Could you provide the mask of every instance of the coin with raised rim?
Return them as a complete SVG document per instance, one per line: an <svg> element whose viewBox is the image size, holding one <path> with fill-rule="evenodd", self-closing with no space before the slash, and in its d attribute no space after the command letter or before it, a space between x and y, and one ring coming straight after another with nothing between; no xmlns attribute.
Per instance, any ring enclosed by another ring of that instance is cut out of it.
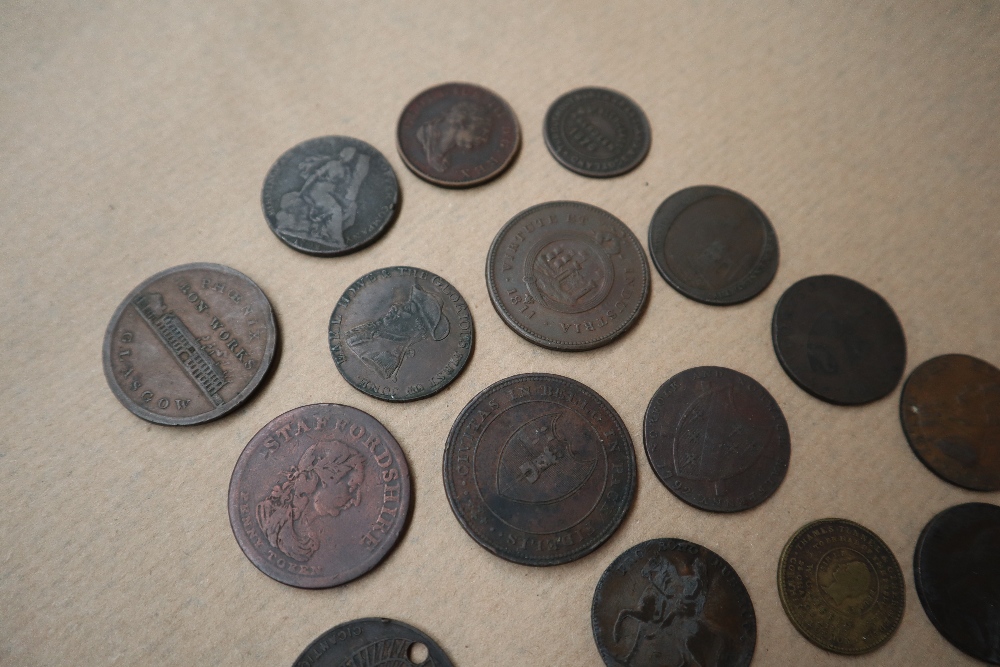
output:
<svg viewBox="0 0 1000 667"><path fill-rule="evenodd" d="M362 618L337 625L321 635L311 643L293 663L293 667L407 667L419 665L426 667L451 667L452 663L442 649L428 635L405 623L387 618Z"/></svg>

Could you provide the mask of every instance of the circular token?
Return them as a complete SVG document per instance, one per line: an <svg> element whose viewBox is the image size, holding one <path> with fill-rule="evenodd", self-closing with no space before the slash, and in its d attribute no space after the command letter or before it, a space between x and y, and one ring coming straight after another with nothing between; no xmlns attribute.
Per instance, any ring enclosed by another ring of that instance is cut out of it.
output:
<svg viewBox="0 0 1000 667"><path fill-rule="evenodd" d="M459 375L469 359L474 345L473 323L467 304L455 288L436 274L412 267L389 267L367 274L348 287L335 306L329 324L329 342L332 355L339 371L350 384L363 393L388 401L405 401L423 398L438 392Z"/></svg>
<svg viewBox="0 0 1000 667"><path fill-rule="evenodd" d="M328 588L356 579L378 565L395 545L406 522L410 505L410 476L405 456L393 436L371 415L346 405L316 404L296 408L272 420L249 441L234 468L229 489L229 517L236 540L248 559L264 574L282 583L301 588Z"/></svg>
<svg viewBox="0 0 1000 667"><path fill-rule="evenodd" d="M749 300L765 289L776 274L779 253L776 235L770 221L753 202L736 192L713 186L688 187L670 196L657 209L649 226L648 242L653 263L664 280L683 295L700 302L715 305L729 305Z"/></svg>
<svg viewBox="0 0 1000 667"><path fill-rule="evenodd" d="M748 591L736 571L720 556L703 546L680 539L663 538L646 541L625 551L604 571L595 590L591 614L594 638L603 661L609 667L661 667L665 665L711 665L715 667L746 667L751 664L756 644L756 617Z"/></svg>
<svg viewBox="0 0 1000 667"><path fill-rule="evenodd" d="M776 491L784 479L790 456L789 430L781 409L766 389L751 377L727 368L707 366L688 369L674 376L661 385L649 403L644 419L644 441L647 458L661 482L681 500L701 509L720 512L733 512L748 509L762 503Z"/></svg>
<svg viewBox="0 0 1000 667"><path fill-rule="evenodd" d="M901 392L900 413L903 430L914 453L930 470L945 480L967 489L982 491L1000 491L1000 373L1000 369L972 356L957 354L948 354L925 361L910 374Z"/></svg>
<svg viewBox="0 0 1000 667"><path fill-rule="evenodd" d="M478 394L459 415L449 434L443 460L444 487L454 513L465 530L484 548L506 560L526 565L543 566L566 563L591 553L617 529L632 502L636 481L635 457L628 430L614 409L595 391L572 379L550 374L523 374L499 381Z"/></svg>
<svg viewBox="0 0 1000 667"><path fill-rule="evenodd" d="M787 289L776 304L772 322L772 340L779 362L791 379L807 392L821 399L835 404L854 405L871 402L889 394L898 384L905 366L906 345L902 327L892 308L880 295L855 281L835 275L820 275L802 279Z"/></svg>
<svg viewBox="0 0 1000 667"><path fill-rule="evenodd" d="M264 182L262 193L263 212L270 228L278 238L293 249L313 255L336 256L351 253L371 243L384 233L395 214L399 195L398 183L391 165L378 150L364 141L344 136L328 136L307 140L286 151L271 167Z"/></svg>
<svg viewBox="0 0 1000 667"><path fill-rule="evenodd" d="M642 162L650 148L651 134L649 123L643 111L634 101L618 92L603 88L589 87L572 90L558 98L550 107L545 117L543 135L549 151L558 162L571 171L589 177L612 177L631 171Z"/></svg>
<svg viewBox="0 0 1000 667"><path fill-rule="evenodd" d="M823 519L806 524L790 538L781 552L778 570L778 591L785 613L799 632L812 643L828 651L843 654L860 654L874 650L886 642L900 625L904 611L905 595L901 569L890 549L877 535L863 526L844 519Z"/></svg>
<svg viewBox="0 0 1000 667"><path fill-rule="evenodd" d="M1000 506L982 503L968 503L951 507L937 514L926 526L918 539L914 555L914 576L917 593L926 614L937 630L953 645L970 656L994 665L1000 665L1000 559Z"/></svg>
<svg viewBox="0 0 1000 667"><path fill-rule="evenodd" d="M103 367L108 384L121 403L138 417L163 425L191 425L215 419L238 407L253 393L270 367L278 337L270 303L259 287L248 277L231 268L217 264L197 263L178 266L158 273L137 286L117 308L107 328L103 346Z"/></svg>
<svg viewBox="0 0 1000 667"><path fill-rule="evenodd" d="M446 83L423 91L406 105L397 125L397 148L405 164L416 176L436 185L450 187L465 187L479 185L500 175L512 162L520 143L519 125L511 107L499 96L486 88L466 83Z"/></svg>
<svg viewBox="0 0 1000 667"><path fill-rule="evenodd" d="M407 624L387 618L364 618L340 624L324 633L311 643L293 663L293 667L342 667L346 666L395 667L407 667L419 665L426 667L452 667L452 663L444 652L429 636Z"/></svg>
<svg viewBox="0 0 1000 667"><path fill-rule="evenodd" d="M524 338L540 346L563 351L592 349L610 342L625 332L637 319L645 304L649 289L649 271L644 251L634 235L624 223L600 208L577 202L549 202L532 207L516 215L499 231L490 248L486 269L487 286L495 309L507 325Z"/></svg>

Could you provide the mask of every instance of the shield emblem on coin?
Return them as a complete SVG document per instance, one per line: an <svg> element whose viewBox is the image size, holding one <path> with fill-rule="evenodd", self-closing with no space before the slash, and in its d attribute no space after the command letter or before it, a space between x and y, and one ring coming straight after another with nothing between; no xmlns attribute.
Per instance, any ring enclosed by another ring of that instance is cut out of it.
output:
<svg viewBox="0 0 1000 667"><path fill-rule="evenodd" d="M596 466L597 460L586 461L575 458L568 442L559 436L558 423L561 413L551 413L530 420L517 429L502 447L497 472L497 488L500 495L512 500L528 503L549 503L563 499L581 487L590 477Z"/></svg>

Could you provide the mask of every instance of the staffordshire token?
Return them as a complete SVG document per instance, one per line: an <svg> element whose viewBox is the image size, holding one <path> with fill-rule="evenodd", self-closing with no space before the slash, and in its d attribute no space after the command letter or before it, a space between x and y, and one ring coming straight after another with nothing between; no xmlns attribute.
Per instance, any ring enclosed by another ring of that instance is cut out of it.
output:
<svg viewBox="0 0 1000 667"><path fill-rule="evenodd" d="M253 393L270 367L278 337L270 303L259 287L243 273L219 264L197 263L173 267L151 277L134 289L117 308L106 330L103 348L103 367L110 389L126 408L143 419L163 425L191 425L215 419L238 407Z"/></svg>
<svg viewBox="0 0 1000 667"><path fill-rule="evenodd" d="M236 540L248 559L264 574L282 583L301 588L328 588L356 579L378 565L395 545L406 522L410 505L410 479L406 458L393 436L372 415L346 405L316 404L296 408L272 420L250 440L234 468L229 489L229 517Z"/></svg>
<svg viewBox="0 0 1000 667"><path fill-rule="evenodd" d="M419 665L423 667L452 667L452 663L442 649L426 634L402 622L385 618L364 618L340 624L324 633L311 643L293 663L293 667L409 667Z"/></svg>
<svg viewBox="0 0 1000 667"><path fill-rule="evenodd" d="M444 487L455 516L469 535L487 550L507 560L525 565L544 566L569 562L591 553L617 529L632 502L636 481L635 457L628 431L615 410L595 391L569 378L545 374L523 374L504 379L485 389L466 406L449 432L443 462Z"/></svg>

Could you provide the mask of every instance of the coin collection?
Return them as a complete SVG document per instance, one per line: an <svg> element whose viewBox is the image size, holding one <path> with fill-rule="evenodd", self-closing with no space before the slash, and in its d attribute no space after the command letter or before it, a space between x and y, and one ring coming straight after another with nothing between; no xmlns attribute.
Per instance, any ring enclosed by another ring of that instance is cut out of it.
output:
<svg viewBox="0 0 1000 667"><path fill-rule="evenodd" d="M616 531L633 501L637 475L635 450L627 428L611 404L586 384L553 374L533 373L499 379L474 397L457 416L444 446L442 479L454 516L473 540L498 557L528 566L555 566L589 555ZM383 561L403 532L412 502L406 453L377 418L348 405L321 404L298 407L273 419L252 437L233 468L228 509L234 536L251 563L275 581L302 588L330 588L362 576ZM114 394L132 413L155 424L190 425L221 417L246 400L269 372L278 336L269 301L253 280L233 269L211 263L170 268L144 281L125 298L108 324L103 351L105 376ZM485 262L490 302L503 322L527 341L557 351L588 350L608 344L627 332L644 311L651 284L646 252L630 229L612 214L584 202L550 201L524 209L498 230ZM597 650L606 665L750 665L757 641L757 622L749 592L723 556L691 541L665 537L633 546L613 560L596 585L590 617ZM792 448L784 413L764 385L733 369L708 366L683 370L665 381L650 399L642 427L645 457L663 486L685 503L709 512L739 512L762 504L782 485ZM476 340L472 316L458 288L443 277L413 266L373 267L345 289L329 316L329 348L337 371L358 391L388 402L422 400L444 389L470 361ZM832 404L861 405L887 396L900 384L906 361L906 341L897 315L878 293L844 276L807 276L784 291L773 310L772 343L780 366L803 391ZM790 622L807 640L828 651L857 655L887 643L903 619L903 574L894 554L872 530L843 518L821 518L800 528L787 540L777 568L777 593ZM269 228L283 243L303 253L337 257L378 241L398 215L399 185L391 165L375 147L354 137L330 136L305 140L279 157L263 180L262 209ZM765 214L747 197L722 187L697 185L671 195L656 210L649 225L648 252L657 271L671 287L692 300L720 307L752 299L768 286L778 269L778 236ZM908 377L899 400L902 429L917 458L944 481L972 490L1000 490L1000 370L974 357L952 353L923 362ZM928 618L947 640L972 657L1000 665L1000 506L969 502L943 510L926 525L916 544L913 563L917 594ZM397 149L405 165L427 183L450 188L479 186L510 167L520 147L520 129L512 108L494 92L472 84L448 83L423 91L406 105L397 124ZM642 108L623 94L600 87L570 91L551 104L542 127L546 145L558 164L588 178L616 177L638 167L650 149L651 129ZM309 644L294 665L453 664L428 635L397 620L366 618L336 626Z"/></svg>

